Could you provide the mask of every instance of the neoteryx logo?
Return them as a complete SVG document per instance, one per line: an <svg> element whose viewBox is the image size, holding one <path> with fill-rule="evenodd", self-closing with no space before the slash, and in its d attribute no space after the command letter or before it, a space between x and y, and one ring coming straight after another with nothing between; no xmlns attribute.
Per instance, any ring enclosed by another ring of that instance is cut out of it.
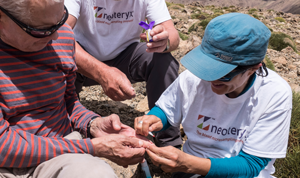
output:
<svg viewBox="0 0 300 178"><path fill-rule="evenodd" d="M213 124L213 121L216 119L211 117L200 115L198 117L198 124L200 121L200 123L197 127L200 129L210 132L215 134L224 136L229 135L238 136L239 139L241 139L244 135L246 133L246 129L237 128L233 126L231 127L223 127L216 125ZM209 121L210 120L212 121ZM207 122L208 121L210 122Z"/></svg>
<svg viewBox="0 0 300 178"><path fill-rule="evenodd" d="M199 120L203 118L203 122L197 126L199 128L203 130L208 131L210 126L211 125L206 125L208 124L204 123L212 118L210 117L200 115L198 116L198 120Z"/></svg>
<svg viewBox="0 0 300 178"><path fill-rule="evenodd" d="M97 18L102 18L103 13L99 12L103 9L105 8L102 7L94 6L95 16Z"/></svg>

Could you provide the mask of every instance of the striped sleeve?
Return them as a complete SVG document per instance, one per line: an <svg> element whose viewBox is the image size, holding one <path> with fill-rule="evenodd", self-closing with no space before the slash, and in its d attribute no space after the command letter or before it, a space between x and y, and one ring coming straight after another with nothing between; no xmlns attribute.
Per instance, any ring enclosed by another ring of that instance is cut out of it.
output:
<svg viewBox="0 0 300 178"><path fill-rule="evenodd" d="M2 111L0 111L0 167L19 167L17 168L26 167L31 167L35 166L56 156L66 153L86 153L93 154L94 152L92 144L90 139L75 140L70 140L59 137L47 137L37 136L21 130L17 131L9 127L10 125L3 117Z"/></svg>
<svg viewBox="0 0 300 178"><path fill-rule="evenodd" d="M70 119L72 123L73 128L86 136L87 136L87 127L88 123L91 119L93 117L100 116L85 108L79 101L77 97L77 95L75 91L75 87L74 83L76 78L76 74L74 69L67 77L67 88L65 93L65 97L67 108L67 110L69 114Z"/></svg>

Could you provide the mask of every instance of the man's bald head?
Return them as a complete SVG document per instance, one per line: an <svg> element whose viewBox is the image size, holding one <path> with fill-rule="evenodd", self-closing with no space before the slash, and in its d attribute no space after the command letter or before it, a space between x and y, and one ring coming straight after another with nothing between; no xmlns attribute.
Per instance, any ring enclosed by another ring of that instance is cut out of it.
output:
<svg viewBox="0 0 300 178"><path fill-rule="evenodd" d="M48 4L53 3L62 3L65 1L63 0L0 0L0 6L6 10L10 13L16 18L24 23L27 23L32 21L32 17L34 14L34 8L41 6L45 6L44 7Z"/></svg>

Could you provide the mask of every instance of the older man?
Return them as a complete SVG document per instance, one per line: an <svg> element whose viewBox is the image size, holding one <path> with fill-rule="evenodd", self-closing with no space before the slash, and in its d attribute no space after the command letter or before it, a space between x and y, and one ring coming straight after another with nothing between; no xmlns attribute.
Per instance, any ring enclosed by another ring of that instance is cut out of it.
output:
<svg viewBox="0 0 300 178"><path fill-rule="evenodd" d="M179 41L179 35L175 28L167 8L164 0L131 0L127 1L121 0L65 0L65 4L70 12L69 18L67 22L74 30L76 40L81 44L76 46L76 62L79 69L77 74L76 85L77 94L81 91L82 86L87 86L100 84L107 96L116 101L130 99L135 96L135 92L131 86L131 83L146 81L146 89L149 108L154 107L156 102L164 90L177 78L179 64L170 53L178 47ZM157 143L160 147L170 145L180 147L182 143L179 132L179 128L171 127L169 129L156 135ZM155 21L154 27L150 34L153 38L153 42L147 43L140 43L140 38L146 40L146 36L142 31L142 27L138 24L146 19L150 22Z"/></svg>
<svg viewBox="0 0 300 178"><path fill-rule="evenodd" d="M100 177L116 177L111 167L98 157L107 158L122 166L138 163L142 161L145 151L144 147L147 143L135 137L135 133L133 129L121 123L117 115L113 115L103 118L83 107L78 100L74 84L77 69L74 60L75 43L73 33L70 27L64 24L68 17L68 12L64 5L63 0L0 0L0 85L0 177ZM81 134L88 138L82 139Z"/></svg>

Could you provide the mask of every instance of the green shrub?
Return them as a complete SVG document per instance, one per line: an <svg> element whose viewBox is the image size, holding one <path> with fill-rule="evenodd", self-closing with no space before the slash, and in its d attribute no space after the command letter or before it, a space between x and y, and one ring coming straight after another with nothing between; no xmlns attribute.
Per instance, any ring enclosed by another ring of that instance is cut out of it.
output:
<svg viewBox="0 0 300 178"><path fill-rule="evenodd" d="M172 19L176 19L176 17L175 16L171 16Z"/></svg>
<svg viewBox="0 0 300 178"><path fill-rule="evenodd" d="M291 178L298 177L300 174L300 121L300 93L293 92L293 101L292 113L290 129L289 134L289 140L286 158L284 159L277 159L274 165L276 170L275 175L276 177L285 178Z"/></svg>
<svg viewBox="0 0 300 178"><path fill-rule="evenodd" d="M266 65L266 67L274 71L276 71L273 63L267 55L266 54L264 61Z"/></svg>
<svg viewBox="0 0 300 178"><path fill-rule="evenodd" d="M203 20L199 23L200 27L201 25L204 31L206 27L210 21L209 19L205 19Z"/></svg>
<svg viewBox="0 0 300 178"><path fill-rule="evenodd" d="M188 38L188 36L179 31L179 37L183 40L187 40Z"/></svg>
<svg viewBox="0 0 300 178"><path fill-rule="evenodd" d="M253 17L259 20L259 16L256 14L252 14Z"/></svg>
<svg viewBox="0 0 300 178"><path fill-rule="evenodd" d="M192 14L191 15L191 19L199 19L201 15L202 14L194 13Z"/></svg>
<svg viewBox="0 0 300 178"><path fill-rule="evenodd" d="M181 9L181 7L177 5L173 5L169 7L172 9L177 9L177 10Z"/></svg>
<svg viewBox="0 0 300 178"><path fill-rule="evenodd" d="M175 4L183 8L186 7L182 4Z"/></svg>
<svg viewBox="0 0 300 178"><path fill-rule="evenodd" d="M248 10L249 14L251 14L257 11L257 9L253 8Z"/></svg>
<svg viewBox="0 0 300 178"><path fill-rule="evenodd" d="M280 32L273 32L271 35L269 42L269 48L279 51L280 51L288 46L290 46L296 53L297 51L296 46L292 38L288 35L284 33Z"/></svg>
<svg viewBox="0 0 300 178"><path fill-rule="evenodd" d="M269 27L268 27L271 32L273 32L273 29Z"/></svg>
<svg viewBox="0 0 300 178"><path fill-rule="evenodd" d="M188 30L189 33L193 31L196 31L197 29L197 24L195 22Z"/></svg>
<svg viewBox="0 0 300 178"><path fill-rule="evenodd" d="M281 17L275 17L274 19L280 22L285 22L285 19Z"/></svg>
<svg viewBox="0 0 300 178"><path fill-rule="evenodd" d="M195 11L199 9L198 8L194 6L193 6L191 7L190 8L190 9Z"/></svg>
<svg viewBox="0 0 300 178"><path fill-rule="evenodd" d="M171 6L173 3L167 2L166 3L167 7Z"/></svg>
<svg viewBox="0 0 300 178"><path fill-rule="evenodd" d="M212 15L212 18L214 18L218 16L223 15L223 13L216 13Z"/></svg>
<svg viewBox="0 0 300 178"><path fill-rule="evenodd" d="M223 13L222 9L214 9L213 12L216 13L222 13L223 15Z"/></svg>
<svg viewBox="0 0 300 178"><path fill-rule="evenodd" d="M228 7L230 8L234 8L236 7L232 5L230 6Z"/></svg>
<svg viewBox="0 0 300 178"><path fill-rule="evenodd" d="M227 7L223 7L224 10L225 8L225 10L229 8Z"/></svg>
<svg viewBox="0 0 300 178"><path fill-rule="evenodd" d="M226 11L233 12L238 12L237 9L233 8L229 9Z"/></svg>

